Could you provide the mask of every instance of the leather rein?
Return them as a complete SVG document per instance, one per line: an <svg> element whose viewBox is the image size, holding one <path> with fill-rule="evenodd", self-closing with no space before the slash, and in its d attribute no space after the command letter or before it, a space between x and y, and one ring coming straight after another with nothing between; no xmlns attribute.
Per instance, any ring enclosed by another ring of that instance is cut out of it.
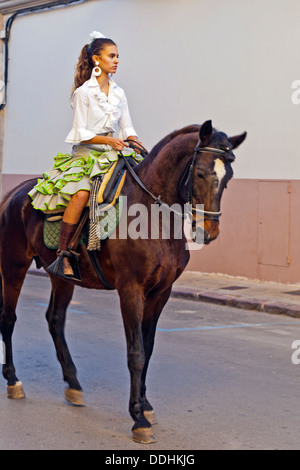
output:
<svg viewBox="0 0 300 470"><path fill-rule="evenodd" d="M183 186L185 190L185 204L188 204L192 206L193 178L195 162L198 153L207 152L217 153L228 161L233 161L234 157L229 154L230 150L229 146L224 150L211 147L199 147L199 141L194 149L194 153L190 163L185 171L180 183L180 187ZM127 169L138 185L156 202L154 203L164 207L185 219L187 215L179 212L171 208L161 200L161 196L156 196L150 191L146 187L140 179L123 154L122 151L119 151L120 156L124 159ZM194 212L203 216L207 220L213 220L218 221L222 211L208 211L199 209L192 207L191 209L190 216ZM128 139L126 140L133 149L137 150L135 147L138 147L138 152L142 149L141 155L145 157L148 153L146 149L140 144L132 140Z"/></svg>

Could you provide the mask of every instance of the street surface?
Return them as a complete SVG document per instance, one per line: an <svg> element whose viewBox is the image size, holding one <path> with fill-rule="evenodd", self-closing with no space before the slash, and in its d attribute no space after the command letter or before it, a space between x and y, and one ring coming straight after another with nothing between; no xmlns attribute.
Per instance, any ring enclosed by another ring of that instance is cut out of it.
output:
<svg viewBox="0 0 300 470"><path fill-rule="evenodd" d="M157 443L144 446L131 441L132 421L128 413L129 375L127 368L125 340L117 293L76 288L67 318L66 335L85 395L86 407L68 406L63 398L64 382L44 316L50 293L50 282L46 276L27 275L17 309L18 319L14 335L15 363L19 379L23 382L26 398L18 401L6 399L6 381L0 376L0 449L54 449L159 450L243 449L300 449L299 425L300 421L300 365L292 363L292 353L297 360L297 352L291 344L300 338L300 319L177 299L170 299L159 321L155 347L148 375L148 397L154 408L159 423L153 427Z"/></svg>

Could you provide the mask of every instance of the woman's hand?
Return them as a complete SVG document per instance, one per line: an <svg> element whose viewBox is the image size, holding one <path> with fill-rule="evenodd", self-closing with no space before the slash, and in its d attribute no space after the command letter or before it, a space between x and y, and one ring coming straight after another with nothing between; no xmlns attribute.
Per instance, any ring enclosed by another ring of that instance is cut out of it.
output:
<svg viewBox="0 0 300 470"><path fill-rule="evenodd" d="M147 150L146 150L141 141L140 142L136 136L129 136L128 138L129 146L134 149L134 151L144 157L148 154Z"/></svg>
<svg viewBox="0 0 300 470"><path fill-rule="evenodd" d="M138 140L137 136L129 136L128 138L129 142L130 140L136 142L136 143L141 145L142 146L143 146L142 142Z"/></svg>
<svg viewBox="0 0 300 470"><path fill-rule="evenodd" d="M112 147L117 150L122 151L124 147L128 147L128 144L121 139L113 137L107 137L107 143Z"/></svg>

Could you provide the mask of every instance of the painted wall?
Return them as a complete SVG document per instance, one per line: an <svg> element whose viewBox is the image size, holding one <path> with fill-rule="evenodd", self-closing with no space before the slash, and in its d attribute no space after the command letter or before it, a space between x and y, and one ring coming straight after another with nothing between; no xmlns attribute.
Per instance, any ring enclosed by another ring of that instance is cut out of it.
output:
<svg viewBox="0 0 300 470"><path fill-rule="evenodd" d="M149 148L170 131L192 123L201 123L210 118L215 126L231 136L246 130L248 134L247 141L236 151L237 159L234 165L235 181L231 182L226 197L232 192L230 206L224 198L221 237L212 245L193 255L191 268L204 271L214 271L279 280L277 268L261 271L259 248L248 245L244 239L239 239L238 244L246 255L251 257L251 269L242 268L229 256L232 245L228 242L232 233L242 237L254 230L259 231L259 216L250 223L253 208L250 203L263 205L265 199L270 205L277 190L274 185L260 185L260 181L287 182L300 180L299 134L300 108L295 80L300 79L298 48L300 41L300 30L298 22L300 7L298 0L215 0L207 2L200 0L98 0L79 5L17 18L11 28L8 99L6 110L3 172L6 189L13 175L39 174L52 165L52 158L58 151L69 152L71 147L63 142L71 126L72 115L69 103L74 67L81 48L89 39L90 30L98 30L113 38L119 46L120 64L115 79L126 91L134 124L142 141ZM300 268L294 267L293 276L290 263L286 268L285 282L300 280ZM292 220L298 221L298 212L289 215L290 231L288 244L294 244ZM210 255L221 249L227 261L220 264ZM299 210L295 201L288 210ZM240 210L242 201L248 209ZM238 230L242 219L244 230ZM268 243L264 241L264 251Z"/></svg>
<svg viewBox="0 0 300 470"><path fill-rule="evenodd" d="M229 183L222 200L222 210L223 214L220 219L220 236L208 246L204 246L198 251L193 251L188 268L195 271L224 273L234 276L242 276L254 279L287 283L300 283L300 252L299 248L300 232L300 180L275 180L235 179Z"/></svg>

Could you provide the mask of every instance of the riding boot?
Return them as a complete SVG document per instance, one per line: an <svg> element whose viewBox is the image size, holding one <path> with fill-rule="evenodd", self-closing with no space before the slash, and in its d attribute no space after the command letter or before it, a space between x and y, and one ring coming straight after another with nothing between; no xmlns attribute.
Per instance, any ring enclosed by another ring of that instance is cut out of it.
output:
<svg viewBox="0 0 300 470"><path fill-rule="evenodd" d="M76 280L81 280L77 260L79 255L76 253L68 249L71 240L77 228L77 224L72 224L61 221L60 231L57 254L57 260L48 267L47 271L56 275ZM75 273L72 265L72 261L74 262L74 266L76 266L76 273Z"/></svg>
<svg viewBox="0 0 300 470"><path fill-rule="evenodd" d="M72 224L62 221L61 223L60 230L58 246L57 254L58 258L61 252L67 252L69 244L77 228L77 224ZM63 255L63 271L65 276L70 277L74 277L74 272L72 267L70 261L69 257Z"/></svg>

